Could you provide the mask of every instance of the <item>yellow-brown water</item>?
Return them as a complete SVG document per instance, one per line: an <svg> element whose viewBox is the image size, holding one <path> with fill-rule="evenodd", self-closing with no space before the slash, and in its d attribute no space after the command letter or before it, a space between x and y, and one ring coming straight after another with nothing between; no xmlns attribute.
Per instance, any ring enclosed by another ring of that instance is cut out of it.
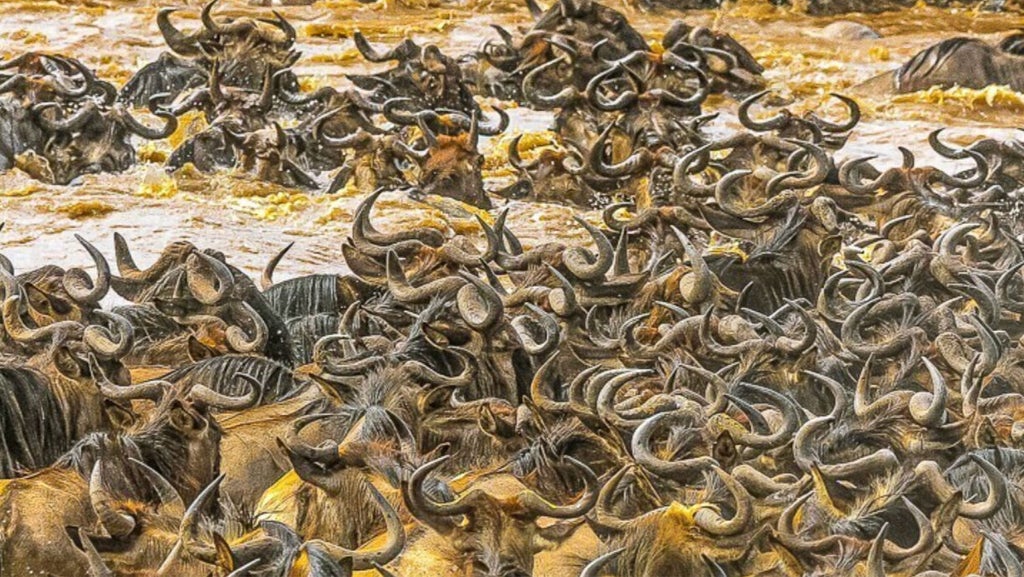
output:
<svg viewBox="0 0 1024 577"><path fill-rule="evenodd" d="M77 232L112 254L112 232L124 234L143 263L171 240L182 238L229 253L233 263L256 274L273 253L292 240L297 245L279 268L279 279L311 272L344 271L339 245L349 232L352 215L361 195L354 191L331 196L286 189L227 173L210 176L186 172L167 176L160 163L172 146L167 141L140 146L141 163L125 174L84 177L77 186L60 187L40 184L17 170L0 176L0 219L8 225L0 235L0 246L20 271L47 263L67 266L88 261L76 248L72 235ZM1024 16L920 8L880 15L846 15L843 19L869 24L884 36L876 40L847 40L823 31L838 18L813 18L757 0L714 11L646 13L625 2L613 2L647 38L656 42L676 17L734 34L764 65L772 92L793 101L793 111L826 105L839 115L843 108L826 96L833 91L846 91L869 78L898 66L920 49L952 35L970 35L993 41L1024 24ZM344 0L319 1L314 6L276 7L297 27L303 57L296 70L306 84L344 86L344 73L368 69L349 37L358 28L373 42L390 46L405 36L436 43L453 56L474 49L482 39L495 37L488 24L499 23L513 29L530 26L531 18L523 3L498 0L457 6L428 1L361 3ZM119 84L164 49L155 24L156 11L167 4L120 3L89 0L81 3L9 2L0 4L0 34L5 58L30 50L56 51L75 56L97 69L101 77ZM995 87L985 90L949 90L898 96L857 95L866 115L839 158L877 153L884 163L898 163L897 145L907 145L926 162L940 160L929 154L925 136L937 126L952 126L948 139L957 143L1013 131L1024 109L1024 95ZM374 219L382 229L422 223L474 235L478 228L469 211L449 201L414 202L395 192L378 201ZM584 243L585 235L572 219L573 209L555 204L510 203L510 224L527 245L551 238ZM488 155L489 185L496 186L504 174L505 144L513 133L542 131L550 116L516 109L509 134L482 145ZM724 114L713 126L734 126L735 100L716 96L707 106ZM174 16L180 28L198 27L198 5L191 5ZM228 15L270 9L223 1L217 12Z"/></svg>

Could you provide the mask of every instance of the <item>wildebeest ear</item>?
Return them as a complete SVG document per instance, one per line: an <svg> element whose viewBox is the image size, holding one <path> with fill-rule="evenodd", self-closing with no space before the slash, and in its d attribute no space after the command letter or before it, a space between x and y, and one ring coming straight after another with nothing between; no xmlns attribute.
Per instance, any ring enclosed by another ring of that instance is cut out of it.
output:
<svg viewBox="0 0 1024 577"><path fill-rule="evenodd" d="M55 367L61 375L69 379L76 380L82 377L83 371L81 364L68 347L62 345L54 349L52 353L52 357Z"/></svg>
<svg viewBox="0 0 1024 577"><path fill-rule="evenodd" d="M515 434L514 428L506 422L494 415L490 407L485 404L480 406L478 417L478 425L484 433L499 440L507 439Z"/></svg>
<svg viewBox="0 0 1024 577"><path fill-rule="evenodd" d="M129 409L114 401L107 399L103 404L106 415L113 426L115 430L127 430L134 426L136 422L136 415Z"/></svg>
<svg viewBox="0 0 1024 577"><path fill-rule="evenodd" d="M284 443L281 439L277 439L277 443L280 449L286 454L293 469L301 480L325 491L329 491L329 483L331 476L331 472L320 463L294 451Z"/></svg>
<svg viewBox="0 0 1024 577"><path fill-rule="evenodd" d="M729 431L725 431L720 434L713 447L713 457L717 460L724 466L731 464L735 460L737 453L734 441Z"/></svg>
<svg viewBox="0 0 1024 577"><path fill-rule="evenodd" d="M342 396L341 392L336 387L333 383L317 375L311 373L307 373L310 379L317 387L324 396L335 406L344 406L347 402Z"/></svg>
<svg viewBox="0 0 1024 577"><path fill-rule="evenodd" d="M193 335L189 335L187 339L187 354L192 362L199 362L203 360L209 359L217 356L217 351L203 343Z"/></svg>
<svg viewBox="0 0 1024 577"><path fill-rule="evenodd" d="M577 528L583 523L582 519L567 520L560 521L548 526L539 528L534 545L537 551L549 550L554 549L573 534Z"/></svg>
<svg viewBox="0 0 1024 577"><path fill-rule="evenodd" d="M835 253L841 248L843 239L842 235L830 235L821 240L818 244L817 249L819 256L828 256Z"/></svg>
<svg viewBox="0 0 1024 577"><path fill-rule="evenodd" d="M214 531L213 538L216 551L216 565L229 573L234 570L236 565L233 553L229 545L220 533Z"/></svg>
<svg viewBox="0 0 1024 577"><path fill-rule="evenodd" d="M433 72L442 72L445 68L445 61L440 49L433 45L428 45L423 50L421 56L421 61L425 68Z"/></svg>
<svg viewBox="0 0 1024 577"><path fill-rule="evenodd" d="M303 549L306 559L308 569L309 573L289 573L289 575L307 575L310 577L340 577L347 576L352 574L352 557L344 557L341 561L336 560L319 546L308 546ZM292 568L293 572L301 563L299 557L298 556Z"/></svg>
<svg viewBox="0 0 1024 577"><path fill-rule="evenodd" d="M32 283L26 283L24 287L26 291L27 299L27 303L30 308L43 315L51 317L57 317L65 315L71 312L72 308L70 303L62 298L55 296L49 294L40 289Z"/></svg>

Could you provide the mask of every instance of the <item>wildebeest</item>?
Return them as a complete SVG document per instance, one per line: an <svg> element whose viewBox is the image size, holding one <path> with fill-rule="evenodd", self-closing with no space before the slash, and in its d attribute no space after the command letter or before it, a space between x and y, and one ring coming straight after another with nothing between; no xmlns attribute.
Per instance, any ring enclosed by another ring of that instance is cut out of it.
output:
<svg viewBox="0 0 1024 577"><path fill-rule="evenodd" d="M978 89L993 85L1005 85L1014 90L1024 89L1024 58L1020 50L1020 34L1014 34L1005 38L998 44L994 46L982 40L968 37L957 37L944 40L921 51L896 70L868 81L862 89L876 88L901 93L920 91L935 87L946 89L957 86Z"/></svg>

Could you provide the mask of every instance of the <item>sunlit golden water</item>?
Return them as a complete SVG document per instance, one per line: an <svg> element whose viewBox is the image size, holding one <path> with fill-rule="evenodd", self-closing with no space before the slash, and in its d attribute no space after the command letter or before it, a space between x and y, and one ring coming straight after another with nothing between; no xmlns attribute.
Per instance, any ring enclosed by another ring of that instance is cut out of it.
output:
<svg viewBox="0 0 1024 577"><path fill-rule="evenodd" d="M0 236L0 246L20 271L47 263L80 264L88 260L72 239L77 232L112 254L112 232L125 234L142 262L171 240L182 238L230 253L233 262L256 274L272 253L293 240L297 245L279 269L279 279L315 271L344 271L339 245L347 234L359 194L353 191L330 197L252 182L239 175L165 174L160 164L172 145L165 142L140 146L141 163L126 174L85 177L77 187L43 186L16 170L0 177L0 219L8 224ZM772 6L757 0L714 11L648 13L622 2L613 2L651 41L658 41L671 20L679 17L731 33L766 66L771 89L792 102L793 111L817 107L842 115L842 107L827 96L830 91L843 91L898 65L919 50L940 39L964 33L991 41L1024 24L1023 16L919 8L885 15L850 15L843 18L871 25L884 36L877 40L846 40L823 29L838 18L814 18ZM299 30L299 48L305 53L297 69L307 86L344 85L343 73L368 70L349 38L357 28L374 41L388 46L407 36L437 43L451 55L468 51L495 34L487 25L498 22L512 29L528 27L532 19L523 4L497 1L455 6L428 1L399 3L389 0L367 5L346 1L318 1L315 6L277 7ZM8 57L27 50L57 51L81 58L104 78L119 83L160 53L163 43L154 21L156 11L167 4L85 2L70 4L54 2L0 2L0 44ZM841 156L878 154L884 162L897 163L897 144L909 146L925 161L939 161L927 151L926 134L937 126L952 126L949 137L954 143L1004 134L1016 127L1024 109L1024 95L994 87L987 90L934 91L906 96L858 95L866 116ZM375 218L381 228L426 224L469 235L479 232L469 210L439 199L424 205L391 193L378 202ZM509 207L512 226L527 244L555 238L582 242L585 237L568 207L515 202ZM508 135L482 143L488 155L488 182L496 187L508 173L503 167ZM542 131L551 116L513 108L511 133ZM711 130L725 130L735 125L735 100L725 97L712 100L708 107L724 112ZM198 26L198 4L176 13L175 20L183 30ZM228 15L269 9L222 1L218 13Z"/></svg>

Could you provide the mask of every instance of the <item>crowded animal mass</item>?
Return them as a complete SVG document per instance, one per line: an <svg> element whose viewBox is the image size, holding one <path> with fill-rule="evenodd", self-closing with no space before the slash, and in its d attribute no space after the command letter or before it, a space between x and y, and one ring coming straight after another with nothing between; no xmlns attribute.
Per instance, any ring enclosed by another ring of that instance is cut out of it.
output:
<svg viewBox="0 0 1024 577"><path fill-rule="evenodd" d="M23 0L0 5L0 317L0 577L92 577L885 577L1024 577L1024 136L1017 128L1024 101L1024 19L1015 3L822 0L791 2L528 0L457 3L405 0L178 4Z"/></svg>

